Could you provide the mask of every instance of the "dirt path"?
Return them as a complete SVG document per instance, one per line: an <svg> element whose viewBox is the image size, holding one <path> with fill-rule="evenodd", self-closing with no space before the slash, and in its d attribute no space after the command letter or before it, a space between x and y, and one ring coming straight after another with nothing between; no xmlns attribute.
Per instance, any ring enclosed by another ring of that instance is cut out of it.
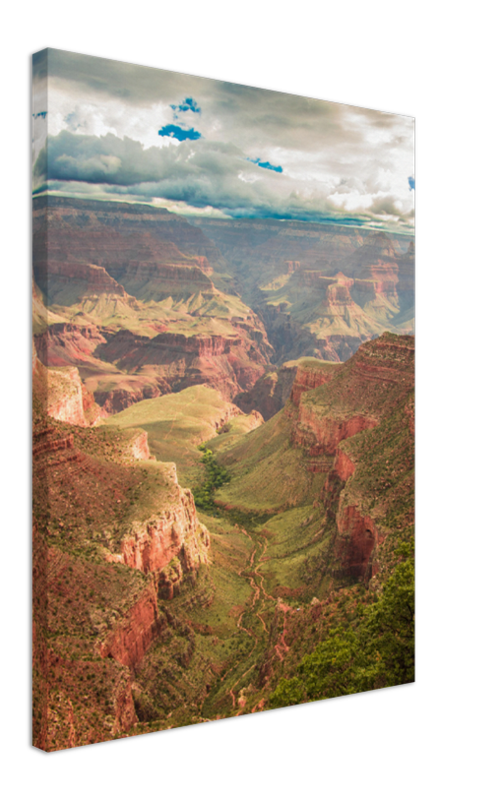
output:
<svg viewBox="0 0 502 800"><path fill-rule="evenodd" d="M237 627L254 640L252 648L246 659L254 652L263 636L267 635L269 631L264 616L268 601L276 602L274 598L264 590L264 577L259 570L268 546L267 539L259 534L252 535L244 528L239 526L239 531L249 539L253 546L246 565L236 573L241 577L245 577L248 582L252 593L237 621ZM238 676L227 693L232 702L232 708L236 708L237 702L235 690L238 685L252 669L256 667L255 663L242 674ZM248 628L244 626L242 621L245 613L252 613L258 624L258 634L252 627ZM284 642L284 630L281 639L281 650L288 647ZM238 662L228 671L227 675L240 667Z"/></svg>
<svg viewBox="0 0 502 800"><path fill-rule="evenodd" d="M293 610L283 602L281 602L278 607L278 610L283 612L283 629L279 641L274 648L279 659L281 662L284 658L284 657L289 650L289 646L287 644L285 640L286 628L286 619L287 613Z"/></svg>
<svg viewBox="0 0 502 800"><path fill-rule="evenodd" d="M212 702L216 702L217 713L224 716L245 713L247 685L246 678L259 668L261 661L269 646L270 625L273 618L278 626L278 638L273 646L277 658L282 662L289 649L286 640L288 615L292 609L281 600L269 594L265 587L266 576L261 571L267 558L268 544L267 536L258 531L247 530L240 525L234 525L235 530L249 541L250 547L240 551L239 561L233 564L234 573L247 582L250 592L240 607L236 621L237 631L246 635L236 643L236 650L219 680L222 684L220 691L215 684ZM209 695L205 695L200 706L200 714L204 719L203 707ZM249 711L262 710L264 701L262 700ZM279 621L282 612L282 632Z"/></svg>

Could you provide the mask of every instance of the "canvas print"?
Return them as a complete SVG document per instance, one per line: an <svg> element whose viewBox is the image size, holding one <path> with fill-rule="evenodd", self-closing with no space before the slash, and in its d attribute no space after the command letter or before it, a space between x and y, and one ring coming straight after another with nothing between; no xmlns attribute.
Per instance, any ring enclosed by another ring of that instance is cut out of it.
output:
<svg viewBox="0 0 502 800"><path fill-rule="evenodd" d="M404 116L46 48L33 56L33 745L53 751L414 682L414 119Z"/></svg>

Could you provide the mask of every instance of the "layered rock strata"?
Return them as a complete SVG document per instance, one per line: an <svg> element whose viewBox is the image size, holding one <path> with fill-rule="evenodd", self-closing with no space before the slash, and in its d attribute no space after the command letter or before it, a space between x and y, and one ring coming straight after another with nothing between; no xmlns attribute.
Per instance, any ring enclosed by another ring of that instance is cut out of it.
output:
<svg viewBox="0 0 502 800"><path fill-rule="evenodd" d="M150 580L141 595L124 616L107 635L104 641L98 644L99 654L104 658L111 657L124 666L135 668L139 663L156 637L159 629L159 618L157 600L157 588L154 580Z"/></svg>
<svg viewBox="0 0 502 800"><path fill-rule="evenodd" d="M151 339L133 334L128 331L121 331L108 339L107 343L97 348L96 354L99 358L113 363L123 372L137 376L154 371L157 380L162 380L174 391L180 391L187 387L204 383L217 389L226 400L230 400L240 391L249 389L265 371L266 359L258 346L250 346L249 341L236 335L231 337L219 335L209 336L179 334L166 332ZM98 391L97 398L105 396Z"/></svg>
<svg viewBox="0 0 502 800"><path fill-rule="evenodd" d="M152 517L145 522L135 522L121 540L120 551L107 554L106 559L113 563L121 563L141 571L146 574L153 573L158 574L175 559L179 559L184 574L195 571L202 563L207 563L207 554L210 543L209 534L206 527L199 522L192 493L178 485L175 464L161 464L171 489L170 504L162 515Z"/></svg>
<svg viewBox="0 0 502 800"><path fill-rule="evenodd" d="M260 378L256 382L252 388L246 392L239 393L234 399L235 403L246 415L258 410L264 420L268 420L281 410L289 398L298 368L297 362L288 362L276 370L267 372Z"/></svg>
<svg viewBox="0 0 502 800"><path fill-rule="evenodd" d="M304 393L320 387L333 378L333 366L325 362L320 362L313 360L305 360L299 363L291 390L290 398L293 405L298 408L300 404L301 397Z"/></svg>
<svg viewBox="0 0 502 800"><path fill-rule="evenodd" d="M264 318L270 342L276 350L275 360L279 362L305 356L344 362L353 355L361 343L388 330L413 333L414 275L414 242L401 236L391 236L384 233L345 227L269 221L227 221L198 219L198 223L219 247L237 281L244 300Z"/></svg>
<svg viewBox="0 0 502 800"><path fill-rule="evenodd" d="M57 421L49 421L36 407L33 450L34 490L34 620L33 624L34 694L34 745L50 751L124 735L138 722L131 689L133 674L166 622L159 612L157 596L173 597L186 576L195 576L201 564L208 563L209 533L198 521L192 494L178 485L175 465L155 462L150 455L146 432L136 431L121 432L98 429L88 430ZM86 689L86 705L81 704L83 681ZM88 557L83 560L79 554L83 547Z"/></svg>
<svg viewBox="0 0 502 800"><path fill-rule="evenodd" d="M333 557L339 574L368 581L379 573L379 552L391 528L385 520L387 494L394 504L397 496L402 505L409 485L402 478L408 468L380 455L367 481L375 483L375 495L381 498L376 506L372 494L360 489L365 460L364 452L344 445L359 441L358 434L369 433L378 444L367 444L385 452L385 435L379 432L379 426L390 426L388 435L399 436L402 440L396 447L413 452L414 406L411 398L414 382L414 338L387 334L372 342L364 345L346 365L316 366L315 362L305 362L298 369L288 405L284 412L291 422L290 440L293 446L303 448L308 460L307 467L311 472L327 474L321 497L328 518L335 527ZM402 415L405 422L404 430L400 420ZM387 477L379 478L379 470ZM409 500L407 506L413 508Z"/></svg>

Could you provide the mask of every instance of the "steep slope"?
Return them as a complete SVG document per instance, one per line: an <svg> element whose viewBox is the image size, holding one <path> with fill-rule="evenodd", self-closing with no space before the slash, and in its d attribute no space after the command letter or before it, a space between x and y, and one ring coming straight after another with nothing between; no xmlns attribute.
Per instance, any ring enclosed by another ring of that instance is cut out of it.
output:
<svg viewBox="0 0 502 800"><path fill-rule="evenodd" d="M290 531L291 540L299 537L291 552L294 557L295 547L305 549L306 541L300 544L298 520L312 536L312 543L324 542L325 563L317 576L331 574L330 580L361 577L368 580L380 570L379 553L398 518L400 527L410 524L408 513L413 514L413 434L411 426L413 417L414 338L386 334L377 340L364 344L350 360L342 365L304 360L298 368L290 400L283 410L265 424L222 452L219 459L232 475L232 481L217 492L218 502L225 506L239 508L247 512L272 516L265 524L267 531ZM218 452L220 445L215 439L210 445ZM298 587L299 572L295 579L293 569L290 574ZM403 503L408 512L399 511Z"/></svg>
<svg viewBox="0 0 502 800"><path fill-rule="evenodd" d="M167 623L157 604L159 591L167 599L174 597L184 580L193 581L201 566L208 562L209 533L198 520L191 492L179 486L175 465L157 462L151 458L145 433L136 429L125 431L79 427L46 417L47 399L40 379L51 373L36 362L34 385L33 476L34 650L34 745L49 751L123 736L138 722L132 694L133 672Z"/></svg>
<svg viewBox="0 0 502 800"><path fill-rule="evenodd" d="M111 428L116 427L122 430L141 428L148 433L149 445L153 454L161 461L175 462L182 481L194 486L201 476L199 444L212 438L230 421L238 417L244 422L246 418L238 407L222 398L221 394L209 386L200 385L183 390L178 393L139 402L133 406L109 418L105 423Z"/></svg>
<svg viewBox="0 0 502 800"><path fill-rule="evenodd" d="M254 579L265 595L261 613L268 624L256 670L235 684L240 696L238 714L414 681L414 589L413 576L414 492L414 338L387 334L364 346L344 365L318 365L313 359L298 370L290 401L279 414L229 448L218 448L218 440L209 443L232 474L232 482L218 491L219 503L231 501L241 514L254 514L256 532L266 544L256 557ZM256 501L258 491L263 492L268 506L266 515ZM269 440L276 446L267 449Z"/></svg>
<svg viewBox="0 0 502 800"><path fill-rule="evenodd" d="M72 368L47 369L38 358L34 343L32 349L32 385L34 410L38 413L43 413L54 419L84 427L94 423L102 416L102 412L95 402L93 396L83 385L77 370Z"/></svg>
<svg viewBox="0 0 502 800"><path fill-rule="evenodd" d="M263 416L264 420L268 420L282 409L289 398L300 360L283 363L278 369L270 369L259 379L249 391L241 393L235 396L234 401L237 406L247 414L257 410Z"/></svg>

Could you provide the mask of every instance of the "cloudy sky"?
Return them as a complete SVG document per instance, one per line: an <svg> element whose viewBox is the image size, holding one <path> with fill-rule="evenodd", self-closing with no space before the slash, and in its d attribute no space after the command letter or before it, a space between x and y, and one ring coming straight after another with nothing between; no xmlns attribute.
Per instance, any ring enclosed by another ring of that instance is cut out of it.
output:
<svg viewBox="0 0 502 800"><path fill-rule="evenodd" d="M33 113L34 193L49 191L73 196L145 202L164 206L179 213L231 217L263 217L361 224L404 231L412 229L414 212L413 118L233 84L50 49L33 57Z"/></svg>

